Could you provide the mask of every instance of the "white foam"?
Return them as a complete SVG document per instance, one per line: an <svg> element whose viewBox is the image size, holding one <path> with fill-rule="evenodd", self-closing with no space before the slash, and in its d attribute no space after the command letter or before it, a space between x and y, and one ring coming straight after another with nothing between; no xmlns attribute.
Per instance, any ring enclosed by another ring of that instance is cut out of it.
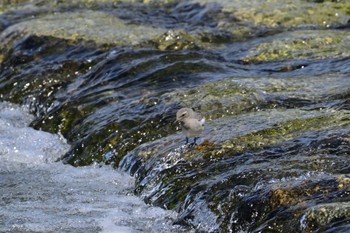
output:
<svg viewBox="0 0 350 233"><path fill-rule="evenodd" d="M54 161L61 156L68 150L69 146L62 137L28 127L33 118L25 108L6 103L0 103L0 201L0 232L102 232L106 233L137 232L179 232L177 228L172 225L177 213L146 205L139 197L132 194L134 184L134 180L126 174L118 172L109 166L96 164L91 166L77 168Z"/></svg>
<svg viewBox="0 0 350 233"><path fill-rule="evenodd" d="M0 103L0 154L2 162L8 162L14 164L15 162L20 163L24 163L30 165L37 165L55 161L69 149L69 147L63 138L57 135L50 134L46 132L35 130L33 128L27 127L33 118L26 109L9 103Z"/></svg>

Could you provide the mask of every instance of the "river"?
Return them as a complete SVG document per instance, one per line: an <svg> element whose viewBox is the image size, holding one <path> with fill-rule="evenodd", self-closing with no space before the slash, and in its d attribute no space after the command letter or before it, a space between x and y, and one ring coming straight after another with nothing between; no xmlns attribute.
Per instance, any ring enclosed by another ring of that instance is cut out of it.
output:
<svg viewBox="0 0 350 233"><path fill-rule="evenodd" d="M138 197L133 194L134 179L125 173L116 172L112 167L101 164L95 164L87 167L75 168L55 161L70 148L63 136L35 130L27 125L33 120L33 116L28 113L28 109L7 103L0 103L0 139L1 153L0 178L1 194L0 213L1 219L0 232L103 232L107 233L114 232L118 233L125 232L178 232L182 229L171 225L176 216L174 211L166 211L160 208L147 205Z"/></svg>
<svg viewBox="0 0 350 233"><path fill-rule="evenodd" d="M348 232L350 223L350 56L350 1L274 0L269 1L251 0L194 0L190 1L172 0L65 0L55 1L22 0L0 2L0 49L1 153L1 231L53 232L57 231L76 232L169 232ZM177 110L184 107L192 108L206 117L206 124L196 146L187 146L179 125L174 122Z"/></svg>

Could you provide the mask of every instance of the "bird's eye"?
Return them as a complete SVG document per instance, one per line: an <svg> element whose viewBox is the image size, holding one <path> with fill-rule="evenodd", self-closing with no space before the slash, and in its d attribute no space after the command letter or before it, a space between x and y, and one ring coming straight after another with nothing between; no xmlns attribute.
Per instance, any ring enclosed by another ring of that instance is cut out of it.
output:
<svg viewBox="0 0 350 233"><path fill-rule="evenodd" d="M180 116L184 117L187 113L188 112L185 112Z"/></svg>

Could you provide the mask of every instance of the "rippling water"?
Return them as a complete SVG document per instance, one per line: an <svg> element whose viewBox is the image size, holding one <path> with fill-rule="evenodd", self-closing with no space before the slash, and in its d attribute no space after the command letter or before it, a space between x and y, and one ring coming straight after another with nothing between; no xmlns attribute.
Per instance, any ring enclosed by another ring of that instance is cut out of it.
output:
<svg viewBox="0 0 350 233"><path fill-rule="evenodd" d="M38 187L26 195L19 191L15 198L24 196L24 205L37 209L49 209L47 215L51 217L69 210L56 210L57 202L64 203L64 208L76 210L69 218L83 231L151 231L184 230L178 226L187 226L198 231L209 232L345 232L349 229L350 213L348 206L350 190L349 164L350 134L350 56L348 3L344 1L299 1L284 0L278 4L273 1L191 1L97 2L99 1L60 1L53 3L23 1L7 9L5 4L0 20L0 93L2 100L26 106L34 116L18 111L25 119L21 126L11 120L8 130L18 135L23 129L28 134L39 135L34 145L6 139L3 154L5 177L26 173L12 181L17 184L24 176L28 185L22 188ZM176 111L182 107L191 107L206 117L207 122L199 145L191 148L184 145L184 137L174 123ZM11 226L30 230L46 226L55 231L68 217L59 217L57 224L34 219L25 212L17 218L13 209L6 209L6 231ZM15 192L10 180L4 179L8 192ZM146 206L130 193L138 194L147 204L163 208ZM4 194L7 201L17 204L18 200ZM67 189L69 193L55 193L63 187ZM38 203L38 195L45 199L44 205ZM40 220L48 216L39 211ZM10 111L8 105L4 104L5 112ZM14 156L19 150L23 156ZM134 176L135 184L128 176Z"/></svg>
<svg viewBox="0 0 350 233"><path fill-rule="evenodd" d="M24 108L6 103L0 103L1 155L0 175L1 191L0 195L1 201L0 206L1 232L145 232L168 232L172 229L176 232L182 230L171 225L176 213L145 205L138 197L132 194L134 180L126 174L118 173L109 166L95 164L87 167L76 168L53 162L70 148L62 136L35 130L27 126L33 118Z"/></svg>

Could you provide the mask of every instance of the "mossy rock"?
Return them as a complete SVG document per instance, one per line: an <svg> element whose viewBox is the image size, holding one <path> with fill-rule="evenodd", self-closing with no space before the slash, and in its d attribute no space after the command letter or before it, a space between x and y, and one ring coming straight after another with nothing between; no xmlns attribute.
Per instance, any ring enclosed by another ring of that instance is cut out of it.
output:
<svg viewBox="0 0 350 233"><path fill-rule="evenodd" d="M130 152L123 160L119 167L128 170L136 176L136 192L142 196L147 202L179 211L179 222L190 224L194 226L200 225L204 218L211 216L213 221L211 226L219 224L218 229L229 229L250 231L259 230L274 230L278 232L288 232L295 227L300 227L300 220L309 206L314 204L315 197L319 202L343 200L348 198L349 178L345 176L338 176L326 175L334 171L329 165L330 161L337 161L329 154L329 150L339 151L339 157L343 153L344 158L338 158L339 163L336 167L342 164L347 157L346 135L331 134L325 138L325 132L337 132L340 128L332 126L327 129L297 136L292 139L268 146L264 145L258 149L241 152L234 150L226 150L221 157L201 157L201 155L221 148L209 141L205 141L201 144L192 148L180 147L173 144L181 144L180 138L174 136L143 145ZM323 162L328 155L332 159L328 162ZM203 224L200 229L204 231L209 231ZM349 124L344 127L346 133L349 129ZM230 221L233 215L236 221Z"/></svg>
<svg viewBox="0 0 350 233"><path fill-rule="evenodd" d="M350 3L347 1L324 1L317 3L311 1L299 0L275 0L267 1L253 0L249 1L231 0L220 1L210 0L200 0L196 1L203 4L214 3L221 5L224 11L233 14L238 21L249 22L256 25L263 25L270 28L277 27L301 27L314 26L324 28L333 27L347 24L349 17Z"/></svg>
<svg viewBox="0 0 350 233"><path fill-rule="evenodd" d="M292 109L294 110L273 110L249 113L241 116L234 116L222 118L208 122L204 131L203 143L188 150L183 150L181 156L185 159L191 161L199 159L206 159L204 160L216 159L232 153L243 153L246 151L257 151L264 148L284 143L300 136L307 132L320 131L335 127L347 127L350 123L348 111L341 111L332 113L315 111L303 111ZM178 144L181 139L180 135L175 136L171 135L168 140L164 139L158 140L146 146L146 145L136 150L135 154L145 160L155 155L162 156L163 153L170 153L175 145L169 142L175 140ZM249 129L237 122L244 122L250 126Z"/></svg>
<svg viewBox="0 0 350 233"><path fill-rule="evenodd" d="M169 31L165 33L159 37L154 40L154 44L155 43L157 48L161 50L175 50L188 49L192 49L196 47L196 42L195 44L196 39L194 38L189 34L183 31L177 31L169 30Z"/></svg>
<svg viewBox="0 0 350 233"><path fill-rule="evenodd" d="M217 119L249 112L256 112L265 109L285 108L289 109L293 108L308 107L312 108L326 96L332 95L337 96L346 94L348 91L347 85L348 81L346 76L324 75L318 76L309 76L297 78L294 77L281 79L277 78L269 77L252 78L248 77L227 77L223 79L199 85L193 88L183 89L167 92L160 97L170 102L176 102L183 107L192 106L195 110L200 112L205 116L207 120L213 120ZM299 82L302 78L306 82Z"/></svg>
<svg viewBox="0 0 350 233"><path fill-rule="evenodd" d="M148 26L136 25L128 24L124 21L110 14L104 12L85 10L80 11L56 13L51 15L48 15L31 20L22 22L14 25L4 31L5 36L14 32L20 32L24 34L29 34L39 36L50 36L73 41L84 40L93 42L100 45L104 44L121 45L135 45L147 40L150 40L165 32L165 30Z"/></svg>
<svg viewBox="0 0 350 233"><path fill-rule="evenodd" d="M332 225L335 226L344 222L348 222L350 218L350 202L336 202L334 203L324 204L320 204L309 208L305 213L301 219L301 226L305 232L324 231Z"/></svg>
<svg viewBox="0 0 350 233"><path fill-rule="evenodd" d="M250 63L271 62L287 60L305 59L311 59L316 60L349 57L350 44L349 41L350 33L345 31L330 30L322 31L313 30L311 31L303 31L287 32L264 39L259 43L249 49L241 59L243 62Z"/></svg>

